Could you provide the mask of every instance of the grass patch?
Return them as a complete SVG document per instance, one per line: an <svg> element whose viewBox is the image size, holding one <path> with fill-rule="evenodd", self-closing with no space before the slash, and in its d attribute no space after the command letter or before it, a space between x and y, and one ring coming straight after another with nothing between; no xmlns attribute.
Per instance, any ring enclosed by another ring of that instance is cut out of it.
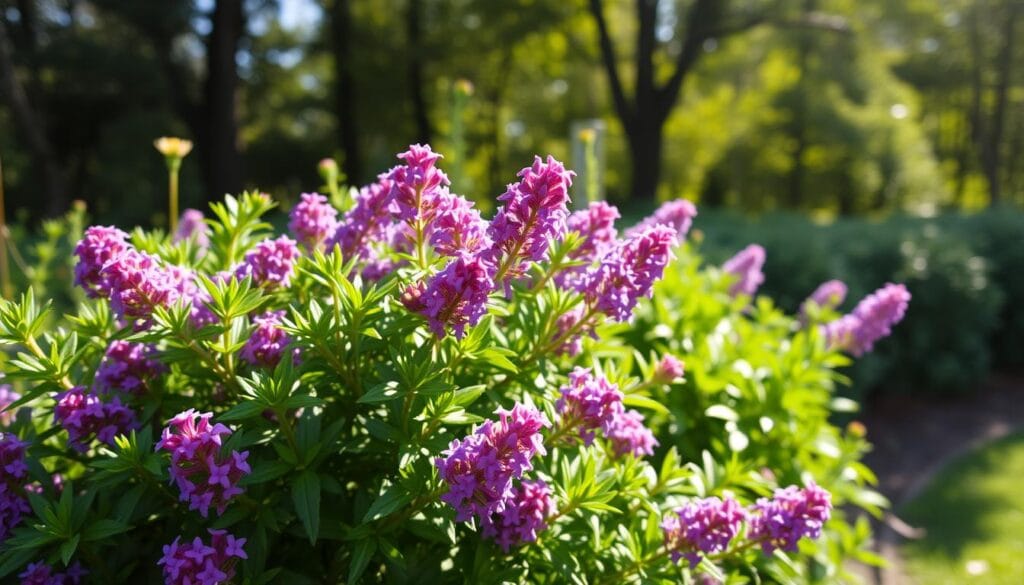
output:
<svg viewBox="0 0 1024 585"><path fill-rule="evenodd" d="M1024 574L1024 490L1021 483L1024 478L1024 434L1017 434L994 443L957 460L939 474L924 492L902 510L903 516L910 524L927 529L926 538L906 543L903 548L909 573L922 585L958 585L968 583L992 585L1021 585Z"/></svg>

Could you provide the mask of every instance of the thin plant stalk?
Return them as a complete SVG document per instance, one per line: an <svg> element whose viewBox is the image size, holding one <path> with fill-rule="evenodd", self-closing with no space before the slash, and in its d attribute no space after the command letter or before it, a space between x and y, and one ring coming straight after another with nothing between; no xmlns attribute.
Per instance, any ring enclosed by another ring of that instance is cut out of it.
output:
<svg viewBox="0 0 1024 585"><path fill-rule="evenodd" d="M3 298L8 299L13 298L13 288L11 279L8 255L8 243L9 233L6 222L5 209L5 201L3 175L2 159L0 159L0 287L2 287Z"/></svg>

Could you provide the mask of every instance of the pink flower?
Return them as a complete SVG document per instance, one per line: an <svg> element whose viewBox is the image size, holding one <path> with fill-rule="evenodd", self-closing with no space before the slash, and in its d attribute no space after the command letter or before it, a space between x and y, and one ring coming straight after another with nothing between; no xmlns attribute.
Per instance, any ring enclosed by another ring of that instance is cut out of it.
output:
<svg viewBox="0 0 1024 585"><path fill-rule="evenodd" d="M825 522L830 518L832 505L830 493L812 482L804 488L793 486L776 490L772 499L760 498L753 507L751 515L749 538L754 541L760 541L765 554L770 554L777 549L791 552L796 550L798 542L801 538L819 538Z"/></svg>
<svg viewBox="0 0 1024 585"><path fill-rule="evenodd" d="M490 293L494 290L493 267L479 256L460 254L451 260L445 269L431 277L424 287L415 287L406 291L408 297L407 308L422 314L427 318L430 328L438 337L443 338L450 328L457 339L461 339L465 333L466 327L475 325L486 312L487 303Z"/></svg>
<svg viewBox="0 0 1024 585"><path fill-rule="evenodd" d="M561 397L555 405L562 418L562 424L578 427L580 436L586 445L591 445L597 428L606 431L611 428L615 419L623 413L622 395L617 386L611 383L603 376L594 376L589 369L578 367L569 375L569 384L560 389Z"/></svg>
<svg viewBox="0 0 1024 585"><path fill-rule="evenodd" d="M732 498L720 499L716 496L692 501L663 518L661 526L664 533L665 545L670 551L673 563L684 557L689 561L691 570L699 564L701 556L725 551L732 540L739 532L743 522L746 518L746 511Z"/></svg>
<svg viewBox="0 0 1024 585"><path fill-rule="evenodd" d="M180 544L181 537L176 537L172 543L163 547L163 556L157 563L162 568L166 585L218 585L226 583L234 579L237 559L248 559L243 549L246 539L238 539L224 530L209 529L212 541L208 547L201 538L195 537L190 543Z"/></svg>
<svg viewBox="0 0 1024 585"><path fill-rule="evenodd" d="M654 437L653 433L643 425L644 418L640 413L634 410L630 410L622 413L614 418L605 432L607 437L611 443L616 456L621 457L627 454L631 454L636 457L641 457L645 455L652 455L654 447L658 445L658 441Z"/></svg>
<svg viewBox="0 0 1024 585"><path fill-rule="evenodd" d="M113 445L115 436L127 433L138 427L134 412L121 404L120 400L115 396L110 402L104 403L96 392L80 386L55 395L54 422L68 432L68 445L79 451L87 450L89 441L94 437L98 440L109 445Z"/></svg>
<svg viewBox="0 0 1024 585"><path fill-rule="evenodd" d="M155 449L171 452L170 480L178 486L181 500L189 502L189 508L197 511L206 518L210 507L215 507L218 514L223 514L230 500L245 491L237 485L240 479L252 471L247 463L248 451L240 452L234 451L226 458L221 458L222 437L230 434L231 430L221 424L211 424L212 413L197 414L195 410L191 409L175 416L164 431Z"/></svg>
<svg viewBox="0 0 1024 585"><path fill-rule="evenodd" d="M318 249L334 234L338 227L337 210L330 205L326 197L317 193L302 193L300 202L290 212L289 230L299 243L309 250Z"/></svg>
<svg viewBox="0 0 1024 585"><path fill-rule="evenodd" d="M693 219L697 216L697 207L691 202L684 199L676 199L662 204L652 215L647 217L635 226L626 231L627 238L637 234L647 228L657 225L666 225L674 229L680 239L684 239L692 224Z"/></svg>
<svg viewBox="0 0 1024 585"><path fill-rule="evenodd" d="M741 295L753 296L764 280L762 270L766 257L764 248L756 244L751 244L727 261L722 267L723 271L734 276L735 280L729 289L729 294L734 297Z"/></svg>
<svg viewBox="0 0 1024 585"><path fill-rule="evenodd" d="M251 277L254 285L263 287L267 289L286 288L290 285L290 281L299 257L297 243L284 235L274 240L268 239L261 242L251 251L247 253L243 262L235 270L235 275L240 279L247 276Z"/></svg>

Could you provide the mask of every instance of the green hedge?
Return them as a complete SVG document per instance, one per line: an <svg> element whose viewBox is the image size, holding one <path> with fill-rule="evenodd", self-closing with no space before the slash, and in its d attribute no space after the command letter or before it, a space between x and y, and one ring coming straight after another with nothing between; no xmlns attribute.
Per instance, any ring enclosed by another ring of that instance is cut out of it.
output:
<svg viewBox="0 0 1024 585"><path fill-rule="evenodd" d="M822 281L836 277L847 283L851 293L841 309L850 311L860 298L887 282L905 282L914 297L904 323L870 355L853 365L854 393L861 395L883 387L888 391L939 393L970 392L991 369L1024 369L1024 307L1014 300L1024 300L1024 212L1005 209L973 215L945 215L933 218L892 217L885 220L843 219L828 225L816 224L802 215L774 214L751 220L731 213L703 210L694 225L709 262L721 262L748 243L757 242L767 248L766 281L760 291L773 297L782 309L795 311L804 298Z"/></svg>

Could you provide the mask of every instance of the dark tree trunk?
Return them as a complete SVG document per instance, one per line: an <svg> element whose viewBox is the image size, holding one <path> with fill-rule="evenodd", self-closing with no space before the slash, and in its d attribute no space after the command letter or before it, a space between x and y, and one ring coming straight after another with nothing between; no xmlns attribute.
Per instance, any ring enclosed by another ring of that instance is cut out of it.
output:
<svg viewBox="0 0 1024 585"><path fill-rule="evenodd" d="M240 192L242 185L242 160L238 145L237 97L238 79L236 56L245 27L242 0L217 0L211 17L212 27L207 48L207 76L205 88L206 107L205 112L205 127L201 136L204 173L206 177L207 195L211 200L219 200L224 194Z"/></svg>
<svg viewBox="0 0 1024 585"><path fill-rule="evenodd" d="M428 108L424 88L423 68L424 64L422 36L422 2L418 0L409 0L406 15L407 43L407 76L414 117L416 125L416 141L422 144L427 144L431 142L432 134Z"/></svg>
<svg viewBox="0 0 1024 585"><path fill-rule="evenodd" d="M628 134L630 157L632 171L631 180L631 193L633 198L637 200L654 202L661 174L663 145L663 129L661 124L654 120L643 120L643 125L638 124L634 131Z"/></svg>
<svg viewBox="0 0 1024 585"><path fill-rule="evenodd" d="M31 100L18 80L13 59L12 46L4 20L0 17L0 93L9 105L15 124L31 155L34 169L40 180L41 193L45 200L45 208L47 215L59 215L66 210L69 197L66 173L57 156L47 131L46 125L40 114L33 109Z"/></svg>
<svg viewBox="0 0 1024 585"><path fill-rule="evenodd" d="M794 105L792 113L791 136L795 145L792 152L793 166L788 178L788 191L786 200L789 208L797 208L804 203L804 189L806 182L806 166L804 158L809 142L807 123L807 102L809 57L813 48L812 44L811 33L807 31L798 31L797 43L799 79L795 88ZM804 14L811 14L816 8L816 0L804 0L803 7Z"/></svg>
<svg viewBox="0 0 1024 585"><path fill-rule="evenodd" d="M1016 0L1009 0L1006 7L1007 11L1004 23L1003 43L997 58L997 84L995 90L995 103L991 121L988 125L990 131L982 156L984 170L989 186L991 205L998 205L1002 199L1002 160L1003 140L1006 121L1006 108L1012 80L1017 21L1021 11L1021 3Z"/></svg>
<svg viewBox="0 0 1024 585"><path fill-rule="evenodd" d="M359 133L356 115L354 76L352 70L352 21L350 0L335 0L330 14L331 40L335 78L334 97L334 105L338 137L343 153L343 169L349 180L357 184L363 181L361 152L359 142Z"/></svg>

